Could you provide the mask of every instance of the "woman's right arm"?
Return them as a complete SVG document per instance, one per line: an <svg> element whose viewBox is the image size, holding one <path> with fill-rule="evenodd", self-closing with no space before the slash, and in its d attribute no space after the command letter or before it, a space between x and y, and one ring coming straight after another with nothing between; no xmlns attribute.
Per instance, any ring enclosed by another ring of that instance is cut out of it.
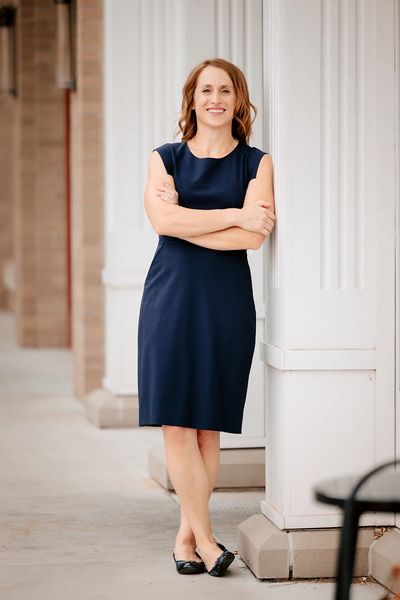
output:
<svg viewBox="0 0 400 600"><path fill-rule="evenodd" d="M221 209L191 209L167 202L157 196L157 187L167 182L175 189L173 177L167 173L163 162L158 152L154 150L149 158L148 169L148 177L144 194L145 209L155 231L160 235L169 235L177 237L194 236L221 230L238 225L240 209L231 208Z"/></svg>

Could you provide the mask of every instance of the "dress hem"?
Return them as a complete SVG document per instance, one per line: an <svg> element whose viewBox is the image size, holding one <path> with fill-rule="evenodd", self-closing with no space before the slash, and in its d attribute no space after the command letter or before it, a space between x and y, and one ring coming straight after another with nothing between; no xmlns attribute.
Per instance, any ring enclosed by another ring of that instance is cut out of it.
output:
<svg viewBox="0 0 400 600"><path fill-rule="evenodd" d="M189 425L178 423L139 423L139 427L162 427L162 425L167 425L181 427L197 429L216 431L227 433L241 434L242 433L241 429L240 431L229 429L221 429L216 427L204 426L197 426Z"/></svg>

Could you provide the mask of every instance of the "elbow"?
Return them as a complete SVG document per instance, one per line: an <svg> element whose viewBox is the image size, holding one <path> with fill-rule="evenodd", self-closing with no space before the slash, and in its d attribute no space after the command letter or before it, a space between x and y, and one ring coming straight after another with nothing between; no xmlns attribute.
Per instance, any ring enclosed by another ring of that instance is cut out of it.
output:
<svg viewBox="0 0 400 600"><path fill-rule="evenodd" d="M252 248L256 250L260 248L264 242L266 238L267 237L260 233L255 233L254 236L254 243L252 247Z"/></svg>
<svg viewBox="0 0 400 600"><path fill-rule="evenodd" d="M163 225L161 222L160 218L155 216L153 212L150 213L150 211L146 210L146 213L149 221L152 227L156 234L161 235L163 234Z"/></svg>
<svg viewBox="0 0 400 600"><path fill-rule="evenodd" d="M165 231L164 224L158 219L152 223L155 231L158 235L167 235L167 233Z"/></svg>
<svg viewBox="0 0 400 600"><path fill-rule="evenodd" d="M149 220L154 231L159 235L168 235L168 232L166 230L166 225L168 221L166 217L161 210L151 210L146 209L146 213Z"/></svg>
<svg viewBox="0 0 400 600"><path fill-rule="evenodd" d="M181 208L177 205L173 205L163 202L156 214L153 217L152 223L155 230L158 235L167 235L176 236L181 235L180 231L182 228L176 216L177 213L176 210ZM175 230L178 232L177 234Z"/></svg>
<svg viewBox="0 0 400 600"><path fill-rule="evenodd" d="M170 216L161 214L153 221L153 226L155 230L158 235L174 235L174 222L172 221Z"/></svg>

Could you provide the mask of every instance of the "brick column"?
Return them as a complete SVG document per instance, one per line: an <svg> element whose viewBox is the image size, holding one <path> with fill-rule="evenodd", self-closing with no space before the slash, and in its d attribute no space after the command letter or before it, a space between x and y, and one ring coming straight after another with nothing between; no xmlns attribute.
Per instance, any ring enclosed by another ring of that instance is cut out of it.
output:
<svg viewBox="0 0 400 600"><path fill-rule="evenodd" d="M17 101L16 97L0 93L0 129L1 133L0 140L0 179L1 183L0 204L0 309L13 309L15 299L14 295L10 296L11 290L7 290L4 279L5 274L7 270L7 279L14 279L15 267L13 257L14 252L13 245L13 213L15 190L15 180L17 117ZM16 0L11 0L6 4L17 6Z"/></svg>
<svg viewBox="0 0 400 600"><path fill-rule="evenodd" d="M100 386L104 370L103 291L101 272L104 263L103 252L103 146L102 123L103 101L102 87L103 83L102 33L103 21L102 0L85 1L77 0L75 18L77 82L77 89L71 96L72 176L72 275L73 297L72 322L75 388L76 395L81 399L91 390Z"/></svg>
<svg viewBox="0 0 400 600"><path fill-rule="evenodd" d="M16 300L15 305L18 343L23 346L65 346L68 339L68 328L66 262L65 159L64 92L55 88L55 9L53 3L36 0L20 0L17 14L18 40L18 88L17 111L15 193L14 222L16 284Z"/></svg>
<svg viewBox="0 0 400 600"><path fill-rule="evenodd" d="M0 179L1 183L0 204L0 309L12 308L11 299L9 297L3 281L3 273L6 265L11 266L13 257L12 217L14 193L14 176L15 162L14 158L16 131L16 99L11 96L0 96L0 126L1 134L0 155Z"/></svg>

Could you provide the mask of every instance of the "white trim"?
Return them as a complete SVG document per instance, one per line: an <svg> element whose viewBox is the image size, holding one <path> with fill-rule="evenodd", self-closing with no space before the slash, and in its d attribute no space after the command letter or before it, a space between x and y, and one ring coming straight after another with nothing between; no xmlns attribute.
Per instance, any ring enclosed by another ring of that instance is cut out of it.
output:
<svg viewBox="0 0 400 600"><path fill-rule="evenodd" d="M292 370L305 370L309 371L320 370L374 370L376 367L376 353L375 349L323 349L294 349L280 348L266 342L260 342L260 358L268 365L281 371Z"/></svg>

